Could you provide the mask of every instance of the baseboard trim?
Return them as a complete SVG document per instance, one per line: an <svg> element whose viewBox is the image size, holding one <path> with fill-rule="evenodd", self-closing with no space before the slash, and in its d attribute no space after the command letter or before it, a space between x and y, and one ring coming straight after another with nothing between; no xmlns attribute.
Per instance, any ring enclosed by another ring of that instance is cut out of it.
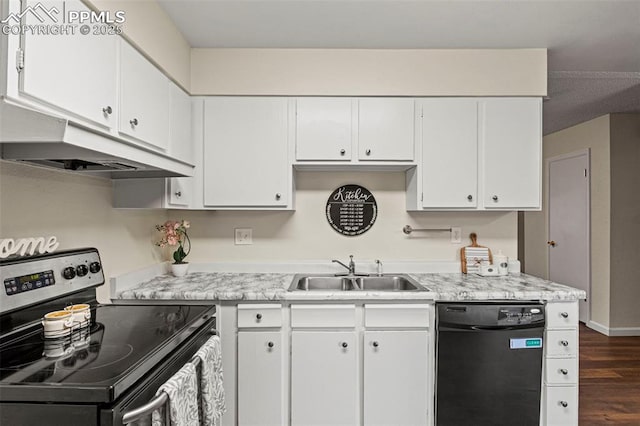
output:
<svg viewBox="0 0 640 426"><path fill-rule="evenodd" d="M590 328L603 334L611 337L624 336L640 336L640 327L608 327L598 323L594 321L589 321L586 325Z"/></svg>

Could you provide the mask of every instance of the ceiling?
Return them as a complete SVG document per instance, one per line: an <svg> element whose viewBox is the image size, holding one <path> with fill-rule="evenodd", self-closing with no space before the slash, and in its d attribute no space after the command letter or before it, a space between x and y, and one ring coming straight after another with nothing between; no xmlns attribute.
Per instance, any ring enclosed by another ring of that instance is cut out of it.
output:
<svg viewBox="0 0 640 426"><path fill-rule="evenodd" d="M430 49L480 48L548 48L548 98L544 104L544 133L548 134L607 113L620 112L640 112L640 0L463 0L189 0L158 0L193 47L244 48L419 48Z"/></svg>

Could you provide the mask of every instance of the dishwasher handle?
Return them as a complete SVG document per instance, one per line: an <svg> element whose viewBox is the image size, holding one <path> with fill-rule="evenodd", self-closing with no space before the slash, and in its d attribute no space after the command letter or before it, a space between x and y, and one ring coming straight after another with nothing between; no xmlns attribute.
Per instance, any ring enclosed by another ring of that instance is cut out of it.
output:
<svg viewBox="0 0 640 426"><path fill-rule="evenodd" d="M527 324L503 325L482 325L460 324L454 324L442 323L438 325L438 330L441 331L507 331L512 330L533 329L537 328L544 329L544 322L534 322Z"/></svg>

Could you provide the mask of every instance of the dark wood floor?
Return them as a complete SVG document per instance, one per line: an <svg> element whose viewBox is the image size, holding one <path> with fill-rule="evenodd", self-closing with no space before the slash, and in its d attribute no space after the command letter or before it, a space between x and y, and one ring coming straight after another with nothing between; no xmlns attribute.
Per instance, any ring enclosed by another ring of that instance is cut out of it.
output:
<svg viewBox="0 0 640 426"><path fill-rule="evenodd" d="M580 324L580 378L579 401L579 416L580 426L595 425L640 425L640 337L608 337L592 330Z"/></svg>

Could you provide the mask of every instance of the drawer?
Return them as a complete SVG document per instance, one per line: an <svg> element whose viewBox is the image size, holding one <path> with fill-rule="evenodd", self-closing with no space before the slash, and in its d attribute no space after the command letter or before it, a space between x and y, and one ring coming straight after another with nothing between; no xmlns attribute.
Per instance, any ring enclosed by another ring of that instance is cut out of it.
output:
<svg viewBox="0 0 640 426"><path fill-rule="evenodd" d="M549 384L568 385L575 385L578 381L578 362L577 358L573 358L565 359L560 358L556 359L547 359L545 362L545 382Z"/></svg>
<svg viewBox="0 0 640 426"><path fill-rule="evenodd" d="M546 306L546 320L548 328L561 327L577 327L579 316L578 303L576 302L567 303L559 302L549 303Z"/></svg>
<svg viewBox="0 0 640 426"><path fill-rule="evenodd" d="M238 324L238 328L278 328L282 326L282 310L280 304L240 304L238 307L238 316L237 320Z"/></svg>
<svg viewBox="0 0 640 426"><path fill-rule="evenodd" d="M355 327L355 305L351 304L345 305L291 305L291 327L317 328L351 328Z"/></svg>
<svg viewBox="0 0 640 426"><path fill-rule="evenodd" d="M546 335L546 357L576 357L578 351L577 350L578 341L577 336L577 330L547 330Z"/></svg>
<svg viewBox="0 0 640 426"><path fill-rule="evenodd" d="M546 426L567 426L578 425L578 390L577 386L559 386L557 387L546 387L546 394L545 402L546 414Z"/></svg>
<svg viewBox="0 0 640 426"><path fill-rule="evenodd" d="M428 328L429 324L429 319L430 305L422 304L365 304L364 310L365 312L365 327L392 327L415 328Z"/></svg>

